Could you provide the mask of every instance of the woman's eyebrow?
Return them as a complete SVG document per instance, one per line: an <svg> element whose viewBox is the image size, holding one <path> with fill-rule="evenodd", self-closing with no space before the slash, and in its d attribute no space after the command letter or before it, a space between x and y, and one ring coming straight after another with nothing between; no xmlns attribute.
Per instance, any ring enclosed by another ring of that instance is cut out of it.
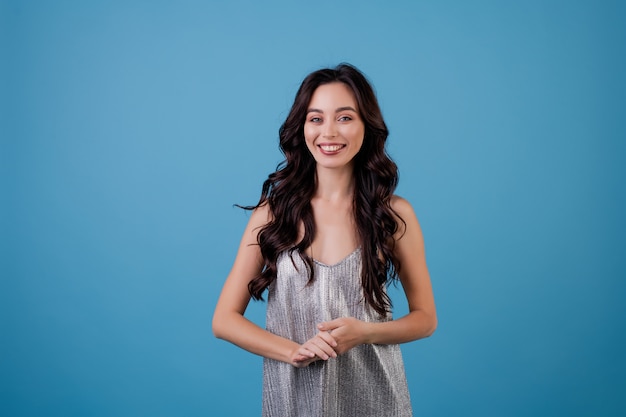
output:
<svg viewBox="0 0 626 417"><path fill-rule="evenodd" d="M345 107L340 107L335 110L335 113L337 113L348 110L356 113L357 112L353 107L349 106L343 106ZM314 108L310 108L307 110L307 114L310 113L314 112L315 113L324 113L322 110Z"/></svg>

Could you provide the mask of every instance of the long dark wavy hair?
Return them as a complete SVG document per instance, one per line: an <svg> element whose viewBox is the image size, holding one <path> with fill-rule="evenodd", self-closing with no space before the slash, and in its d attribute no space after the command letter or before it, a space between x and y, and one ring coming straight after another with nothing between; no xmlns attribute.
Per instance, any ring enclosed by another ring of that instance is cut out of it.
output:
<svg viewBox="0 0 626 417"><path fill-rule="evenodd" d="M271 221L259 230L258 241L264 262L262 272L249 283L248 288L253 299L262 299L263 292L277 277L277 257L284 251L297 251L308 267L310 281L314 280L313 261L306 251L312 244L316 231L311 201L316 189L316 163L305 143L304 128L307 110L314 91L321 85L337 82L345 84L353 92L365 130L363 145L355 157L353 165L354 185L353 214L362 255L362 274L361 279L364 298L374 310L383 315L390 311L391 301L383 289L389 280L397 279L401 264L394 253L394 236L398 230L397 219L404 222L391 206L391 198L398 182L397 166L387 154L385 148L388 131L372 87L363 74L353 66L344 63L332 68L315 71L305 78L298 90L292 107L285 121L279 130L280 148L286 158L263 183L261 196L257 205L242 207L251 210L267 204L271 213ZM304 236L298 241L302 224L304 228Z"/></svg>

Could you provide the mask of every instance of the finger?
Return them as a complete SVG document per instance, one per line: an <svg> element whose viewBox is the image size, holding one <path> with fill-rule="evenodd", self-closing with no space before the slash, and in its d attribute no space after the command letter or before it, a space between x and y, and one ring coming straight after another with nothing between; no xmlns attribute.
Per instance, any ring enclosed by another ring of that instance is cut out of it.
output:
<svg viewBox="0 0 626 417"><path fill-rule="evenodd" d="M327 360L328 359L328 355L322 350L318 347L314 345L308 345L307 348L309 350L315 354L313 355L323 360Z"/></svg>
<svg viewBox="0 0 626 417"><path fill-rule="evenodd" d="M294 357L294 361L297 362L301 362L308 361L315 357L312 353L310 354L314 356L304 355L299 353Z"/></svg>
<svg viewBox="0 0 626 417"><path fill-rule="evenodd" d="M317 336L321 338L329 345L334 348L338 344L336 339L332 336L330 331L322 331L317 334Z"/></svg>
<svg viewBox="0 0 626 417"><path fill-rule="evenodd" d="M309 349L306 348L305 345L302 345L295 354L300 355L309 359L315 357L315 353Z"/></svg>
<svg viewBox="0 0 626 417"><path fill-rule="evenodd" d="M335 355L334 350L324 341L320 338L316 337L307 342L304 346L307 349L315 353L319 357L324 360L326 360L331 356Z"/></svg>
<svg viewBox="0 0 626 417"><path fill-rule="evenodd" d="M329 321L318 324L318 329L321 330L326 331L330 331L337 328L341 326L341 319L337 319Z"/></svg>
<svg viewBox="0 0 626 417"><path fill-rule="evenodd" d="M336 353L331 343L334 342L334 338L325 332L322 332L317 334L316 337L311 340L312 343L320 349L327 355L331 357L336 357ZM328 341L324 339L328 339Z"/></svg>
<svg viewBox="0 0 626 417"><path fill-rule="evenodd" d="M319 357L321 359L326 360L330 357L329 356L321 347L316 344L312 342L306 344L306 349L307 349L315 354L315 356Z"/></svg>
<svg viewBox="0 0 626 417"><path fill-rule="evenodd" d="M293 365L299 368L307 367L308 366L316 360L318 359L307 359L300 361L295 361L294 359Z"/></svg>

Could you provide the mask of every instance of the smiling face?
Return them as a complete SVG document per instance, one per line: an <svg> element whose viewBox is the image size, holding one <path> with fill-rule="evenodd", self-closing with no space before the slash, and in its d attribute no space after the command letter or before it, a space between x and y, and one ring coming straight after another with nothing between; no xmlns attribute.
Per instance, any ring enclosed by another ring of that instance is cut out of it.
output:
<svg viewBox="0 0 626 417"><path fill-rule="evenodd" d="M359 114L355 98L351 90L345 84L338 82L320 85L314 92L308 107L304 129L304 135L307 146L319 167L332 168L351 167L353 159L362 146L365 132L364 124Z"/></svg>

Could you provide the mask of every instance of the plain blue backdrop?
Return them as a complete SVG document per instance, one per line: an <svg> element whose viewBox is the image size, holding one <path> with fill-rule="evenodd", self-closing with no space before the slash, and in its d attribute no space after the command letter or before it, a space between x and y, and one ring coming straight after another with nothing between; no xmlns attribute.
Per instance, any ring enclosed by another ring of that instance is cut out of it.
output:
<svg viewBox="0 0 626 417"><path fill-rule="evenodd" d="M362 69L374 84L390 131L389 151L400 167L399 194L411 201L423 226L439 315L439 328L433 337L402 346L416 416L626 416L626 275L625 202L626 127L625 7L618 1L539 1L258 2L178 1L1 1L1 162L0 416L253 416L260 415L262 359L212 337L210 323L216 299L231 265L248 215L232 205L256 203L262 182L281 160L276 136L302 78L312 70L346 61ZM263 325L264 303L252 303L248 317ZM407 311L401 292L393 290L397 316Z"/></svg>

